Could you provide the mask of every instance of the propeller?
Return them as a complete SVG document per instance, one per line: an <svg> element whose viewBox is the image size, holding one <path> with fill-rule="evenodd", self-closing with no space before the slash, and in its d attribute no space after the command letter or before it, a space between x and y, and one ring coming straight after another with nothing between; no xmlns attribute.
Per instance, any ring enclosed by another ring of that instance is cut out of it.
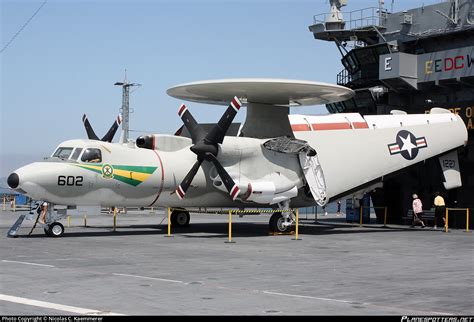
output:
<svg viewBox="0 0 474 322"><path fill-rule="evenodd" d="M86 114L84 114L82 120L87 133L88 138L91 140L98 140L106 142L111 142L122 120L120 115L118 115L116 119L112 125L107 133L100 140L98 137L95 133L88 119Z"/></svg>
<svg viewBox="0 0 474 322"><path fill-rule="evenodd" d="M231 177L217 159L218 149L218 144L222 143L225 135L233 120L242 105L238 98L234 97L223 115L217 124L207 133L203 129L197 122L184 104L180 106L178 114L191 135L193 146L189 149L198 156L196 162L180 184L176 189L176 193L180 199L183 199L192 181L203 161L211 162L215 167L231 198L235 200L239 194L240 190Z"/></svg>

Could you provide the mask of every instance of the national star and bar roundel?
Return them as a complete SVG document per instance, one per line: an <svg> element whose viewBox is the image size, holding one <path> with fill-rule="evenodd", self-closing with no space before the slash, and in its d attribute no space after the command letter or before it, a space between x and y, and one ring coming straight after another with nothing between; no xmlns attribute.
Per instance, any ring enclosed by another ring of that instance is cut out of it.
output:
<svg viewBox="0 0 474 322"><path fill-rule="evenodd" d="M425 137L417 137L412 133L406 130L402 130L397 133L396 138L396 142L388 145L390 155L401 154L403 158L408 159L406 160L411 160L415 159L418 154L419 149L425 148L428 146Z"/></svg>

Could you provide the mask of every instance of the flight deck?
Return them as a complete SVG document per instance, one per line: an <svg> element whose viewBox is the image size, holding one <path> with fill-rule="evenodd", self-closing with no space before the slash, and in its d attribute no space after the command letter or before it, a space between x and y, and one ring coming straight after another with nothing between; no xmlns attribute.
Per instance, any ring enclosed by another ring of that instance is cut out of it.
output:
<svg viewBox="0 0 474 322"><path fill-rule="evenodd" d="M82 216L71 216L69 227L61 238L46 238L42 228L37 228L27 237L34 221L27 221L18 232L19 238L7 238L7 232L20 214L7 211L0 212L0 309L3 315L108 315L112 314L135 315L426 315L472 315L474 281L473 234L453 228L448 232L394 225L385 228L378 224L362 225L347 223L344 217L331 214L319 217L316 223L312 214L300 214L299 240L294 240L296 235L268 235L268 214L241 217L233 216L233 243L226 243L228 236L227 215L192 215L191 226L172 231L172 237L167 237L167 221L165 212L144 210L117 215L117 228L113 231L113 214L88 216L86 228Z"/></svg>

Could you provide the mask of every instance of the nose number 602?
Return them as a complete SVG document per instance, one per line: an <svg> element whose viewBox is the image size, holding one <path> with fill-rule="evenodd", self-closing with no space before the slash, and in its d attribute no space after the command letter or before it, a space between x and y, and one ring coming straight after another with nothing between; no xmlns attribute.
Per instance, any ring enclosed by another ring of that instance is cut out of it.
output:
<svg viewBox="0 0 474 322"><path fill-rule="evenodd" d="M58 176L58 179L57 184L60 186L82 186L83 180L83 176Z"/></svg>

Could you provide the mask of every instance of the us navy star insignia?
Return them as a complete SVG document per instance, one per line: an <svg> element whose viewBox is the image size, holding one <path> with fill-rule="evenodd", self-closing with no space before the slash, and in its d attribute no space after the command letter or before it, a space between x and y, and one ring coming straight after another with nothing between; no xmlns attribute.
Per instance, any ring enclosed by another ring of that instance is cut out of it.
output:
<svg viewBox="0 0 474 322"><path fill-rule="evenodd" d="M410 132L405 130L402 130L397 133L396 138L396 142L388 145L389 151L391 155L400 154L407 160L411 160L415 159L418 154L419 149L426 148L427 144L425 137L415 137L415 135Z"/></svg>

